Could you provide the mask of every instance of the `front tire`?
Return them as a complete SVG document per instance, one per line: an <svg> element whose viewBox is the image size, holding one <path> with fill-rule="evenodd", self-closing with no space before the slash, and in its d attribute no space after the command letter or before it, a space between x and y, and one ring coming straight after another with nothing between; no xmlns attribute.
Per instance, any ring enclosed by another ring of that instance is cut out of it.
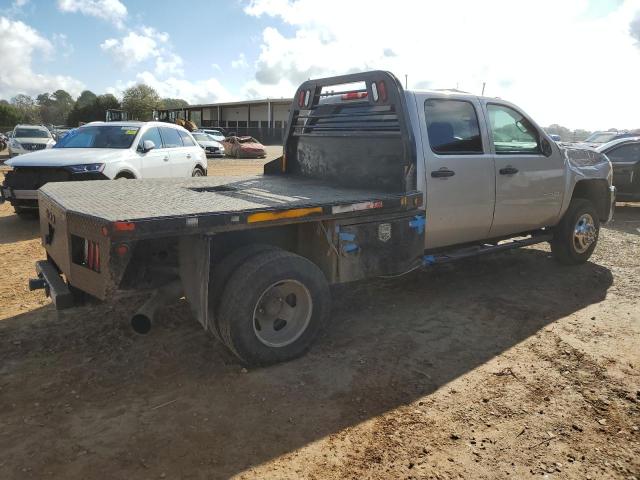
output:
<svg viewBox="0 0 640 480"><path fill-rule="evenodd" d="M330 295L327 281L320 269L306 258L281 250L264 252L248 258L232 275L224 291L220 304L218 323L221 337L226 346L245 363L251 365L267 365L290 360L299 357L307 351L327 321L330 309Z"/></svg>
<svg viewBox="0 0 640 480"><path fill-rule="evenodd" d="M201 177L205 176L204 171L199 167L195 167L192 173L192 177Z"/></svg>
<svg viewBox="0 0 640 480"><path fill-rule="evenodd" d="M571 202L567 211L554 231L554 237L551 242L551 249L555 259L559 262L566 265L577 265L586 262L592 254L596 246L600 228L600 222L596 209L588 199L574 198Z"/></svg>

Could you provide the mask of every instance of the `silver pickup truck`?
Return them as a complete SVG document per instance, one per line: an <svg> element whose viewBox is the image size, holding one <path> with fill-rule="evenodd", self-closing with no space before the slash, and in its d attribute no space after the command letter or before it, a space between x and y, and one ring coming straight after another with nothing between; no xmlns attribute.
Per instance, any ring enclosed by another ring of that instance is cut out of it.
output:
<svg viewBox="0 0 640 480"><path fill-rule="evenodd" d="M110 302L124 290L156 291L130 319L135 332L149 332L156 309L168 301L185 296L196 319L245 363L261 365L288 360L304 353L328 319L330 311L329 285L382 275L400 275L427 265L549 241L554 256L564 265L586 262L596 246L600 224L612 218L615 197L610 160L592 149L566 148L556 143L518 107L503 100L445 91L406 91L391 73L375 71L307 81L298 88L290 112L282 157L266 164L263 176L245 177L49 183L39 190L41 234L48 259L35 265L39 276L30 282L31 288L44 288L59 308L71 306L84 297Z"/></svg>

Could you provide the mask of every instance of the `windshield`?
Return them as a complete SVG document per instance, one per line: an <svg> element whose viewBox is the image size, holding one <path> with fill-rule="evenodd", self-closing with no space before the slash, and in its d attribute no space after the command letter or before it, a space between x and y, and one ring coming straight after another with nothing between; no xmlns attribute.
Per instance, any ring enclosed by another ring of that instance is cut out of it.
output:
<svg viewBox="0 0 640 480"><path fill-rule="evenodd" d="M606 143L612 140L617 134L617 132L596 132L587 138L584 142L599 143Z"/></svg>
<svg viewBox="0 0 640 480"><path fill-rule="evenodd" d="M198 141L213 141L214 139L209 135L201 133L192 133L193 137Z"/></svg>
<svg viewBox="0 0 640 480"><path fill-rule="evenodd" d="M241 137L237 140L241 143L258 143L257 140L252 137Z"/></svg>
<svg viewBox="0 0 640 480"><path fill-rule="evenodd" d="M220 131L214 130L208 130L210 131L205 132L211 135L219 136L223 136L223 135Z"/></svg>
<svg viewBox="0 0 640 480"><path fill-rule="evenodd" d="M52 138L48 131L42 129L30 128L20 128L15 130L14 138Z"/></svg>
<svg viewBox="0 0 640 480"><path fill-rule="evenodd" d="M104 125L98 126L87 126L69 131L53 148L101 148L126 149L130 147L139 130L140 127Z"/></svg>

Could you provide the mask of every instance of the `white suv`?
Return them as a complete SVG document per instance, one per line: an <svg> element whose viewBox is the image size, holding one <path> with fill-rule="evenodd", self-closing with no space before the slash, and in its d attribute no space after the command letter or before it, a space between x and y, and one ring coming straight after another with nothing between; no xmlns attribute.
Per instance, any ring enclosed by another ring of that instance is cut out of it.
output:
<svg viewBox="0 0 640 480"><path fill-rule="evenodd" d="M151 178L205 176L207 172L207 162L205 152L197 143L188 131L177 125L160 122L93 122L67 132L53 148L30 153L4 162L13 169L6 173L4 184L0 186L0 203L5 200L10 201L18 214L37 208L37 190L46 183L60 181Z"/></svg>
<svg viewBox="0 0 640 480"><path fill-rule="evenodd" d="M37 125L17 125L13 131L8 145L9 149L9 156L11 157L53 147L56 143L48 129L46 127Z"/></svg>

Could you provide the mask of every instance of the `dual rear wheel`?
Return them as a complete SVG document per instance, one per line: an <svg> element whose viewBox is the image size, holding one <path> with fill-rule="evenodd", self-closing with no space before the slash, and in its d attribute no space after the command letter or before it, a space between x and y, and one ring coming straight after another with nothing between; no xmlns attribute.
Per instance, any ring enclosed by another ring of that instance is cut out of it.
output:
<svg viewBox="0 0 640 480"><path fill-rule="evenodd" d="M224 259L212 272L209 302L214 321L210 328L213 334L218 338L238 357L247 365L266 365L286 361L298 357L307 351L327 321L330 309L330 292L325 276L317 266L305 258L267 245L251 245L237 250Z"/></svg>

